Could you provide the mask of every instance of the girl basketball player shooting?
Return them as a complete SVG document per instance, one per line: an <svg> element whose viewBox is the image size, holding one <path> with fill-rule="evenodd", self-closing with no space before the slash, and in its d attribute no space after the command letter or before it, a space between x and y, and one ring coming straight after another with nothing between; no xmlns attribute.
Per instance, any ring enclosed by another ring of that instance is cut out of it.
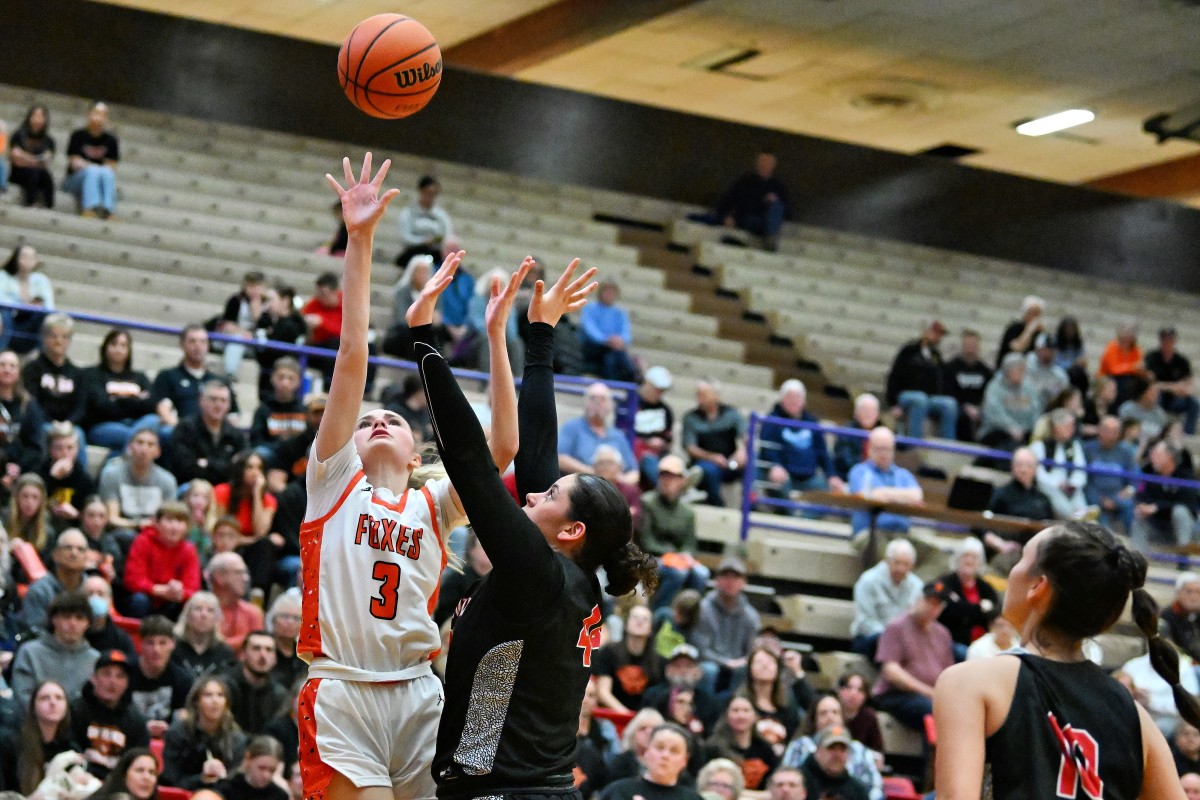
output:
<svg viewBox="0 0 1200 800"><path fill-rule="evenodd" d="M656 563L633 543L629 506L613 485L593 475L560 475L557 460L557 426L552 373L553 328L563 314L582 306L595 284L586 285L594 270L573 281L577 259L548 291L539 280L529 308L530 332L519 408L520 446L516 458L517 489L526 502L522 509L512 501L488 455L482 432L437 346L431 323L435 297L452 279L457 263L446 262L407 313L439 450L493 569L457 607L446 675L446 699L433 769L440 799L509 796L580 797L572 782L579 712L601 623L601 595L596 570L605 567L608 594L619 596L632 591L641 580L651 594L657 583ZM532 264L529 258L503 288L495 279L486 325L501 332L517 289Z"/></svg>
<svg viewBox="0 0 1200 800"><path fill-rule="evenodd" d="M307 473L308 501L301 537L304 594L298 652L310 663L309 678L300 695L300 762L306 798L321 800L412 800L434 796L430 767L443 695L430 663L440 647L439 631L431 619L447 554L444 538L463 518L462 502L448 480L423 465L408 424L395 413L380 409L359 415L365 385L373 233L396 189L380 194L390 161L372 178L369 152L357 181L345 159L346 189L326 175L339 196L349 237L344 266L343 327L324 416L315 439ZM516 401L504 343L491 341L493 365L502 365L492 381L495 442L486 457L506 466L516 449ZM463 254L457 252L446 260L452 270Z"/></svg>
<svg viewBox="0 0 1200 800"><path fill-rule="evenodd" d="M1122 545L1110 531L1096 524L1072 522L1045 529L1026 544L1020 561L1011 571L1004 601L1004 615L1020 632L1024 652L956 665L943 673L935 687L934 710L938 734L936 785L939 800L988 797L1004 800L1059 797L1123 800L1184 797L1166 741L1146 711L1136 704L1126 689L1083 656L1082 641L1111 627L1118 620L1132 591L1134 619L1148 640L1153 667L1171 684L1179 711L1193 724L1200 722L1200 706L1179 684L1179 658L1171 645L1157 636L1157 607L1143 587L1147 570L1146 558Z"/></svg>

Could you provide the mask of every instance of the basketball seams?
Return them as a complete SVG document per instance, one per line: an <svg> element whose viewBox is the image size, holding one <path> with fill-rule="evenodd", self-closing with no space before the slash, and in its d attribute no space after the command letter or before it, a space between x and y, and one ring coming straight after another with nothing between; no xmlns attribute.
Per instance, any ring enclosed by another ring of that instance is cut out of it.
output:
<svg viewBox="0 0 1200 800"><path fill-rule="evenodd" d="M440 48L433 36L418 20L395 14L380 14L360 22L349 34L343 44L338 63L338 78L344 92L353 104L368 115L386 119L399 119L415 113L425 106L440 86L442 74L439 68L436 77L422 85L416 81L409 82L414 68L417 74L441 66ZM405 91L384 91L371 88L377 79L426 54L436 56L436 61L422 60L417 68L410 67L405 82L410 84ZM411 46L426 37L429 43L381 68L370 71L367 62L378 42L382 56L395 58L396 45ZM409 21L417 23L415 28L392 30ZM370 72L364 80L363 72ZM379 26L377 32L370 31Z"/></svg>
<svg viewBox="0 0 1200 800"><path fill-rule="evenodd" d="M380 76L392 70L402 64L426 52L439 46L436 41L431 41L428 45L378 70L367 79L364 86L370 86L371 82Z"/></svg>
<svg viewBox="0 0 1200 800"><path fill-rule="evenodd" d="M359 56L353 82L355 86L355 103L357 106L357 92L360 86L359 79L366 60L371 50L374 46L383 36L386 32L396 25L409 20L410 18L397 15L397 18L392 20L379 31L374 36ZM374 108L375 106L370 100L370 93L363 87L364 94L366 95L366 102ZM380 111L382 114L382 109L375 109Z"/></svg>

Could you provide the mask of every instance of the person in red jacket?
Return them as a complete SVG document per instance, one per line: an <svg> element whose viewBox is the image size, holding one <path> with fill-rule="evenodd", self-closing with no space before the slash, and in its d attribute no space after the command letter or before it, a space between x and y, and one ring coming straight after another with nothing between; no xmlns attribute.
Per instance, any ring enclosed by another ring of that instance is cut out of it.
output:
<svg viewBox="0 0 1200 800"><path fill-rule="evenodd" d="M141 619L152 611L176 619L182 606L201 586L199 557L194 545L186 539L188 528L188 509L182 502L165 502L158 508L155 523L143 529L133 542L125 565L124 584L130 595L127 601L127 614Z"/></svg>

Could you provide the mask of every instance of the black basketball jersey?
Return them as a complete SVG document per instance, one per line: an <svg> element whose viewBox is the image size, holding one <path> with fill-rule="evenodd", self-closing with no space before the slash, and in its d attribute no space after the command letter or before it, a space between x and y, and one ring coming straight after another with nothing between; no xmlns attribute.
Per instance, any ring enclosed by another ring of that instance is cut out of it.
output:
<svg viewBox="0 0 1200 800"><path fill-rule="evenodd" d="M1144 762L1140 719L1134 702L1128 691L1092 662L1057 662L1029 654L1019 654L1021 662L1011 707L1003 726L986 740L986 759L991 785L990 796L998 800L1029 800L1033 798L1087 798L1091 800L1135 800L1141 795Z"/></svg>
<svg viewBox="0 0 1200 800"><path fill-rule="evenodd" d="M542 614L512 620L512 600L504 595L514 587L497 585L494 572L480 581L471 597L462 599L456 608L446 676L445 702L432 769L439 798L479 797L540 789L572 791L579 715L593 657L599 646L602 617L598 580L557 552L555 558L563 587L555 602L548 604Z"/></svg>

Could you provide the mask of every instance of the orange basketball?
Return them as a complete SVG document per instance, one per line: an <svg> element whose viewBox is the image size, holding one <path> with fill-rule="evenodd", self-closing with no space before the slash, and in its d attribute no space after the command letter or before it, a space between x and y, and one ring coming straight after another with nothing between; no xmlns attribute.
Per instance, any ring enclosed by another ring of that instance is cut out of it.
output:
<svg viewBox="0 0 1200 800"><path fill-rule="evenodd" d="M338 79L347 97L361 111L377 118L396 119L406 117L422 109L432 98L440 83L443 65L439 46L430 32L417 20L398 14L385 13L369 17L358 24L343 41L338 58Z"/></svg>

